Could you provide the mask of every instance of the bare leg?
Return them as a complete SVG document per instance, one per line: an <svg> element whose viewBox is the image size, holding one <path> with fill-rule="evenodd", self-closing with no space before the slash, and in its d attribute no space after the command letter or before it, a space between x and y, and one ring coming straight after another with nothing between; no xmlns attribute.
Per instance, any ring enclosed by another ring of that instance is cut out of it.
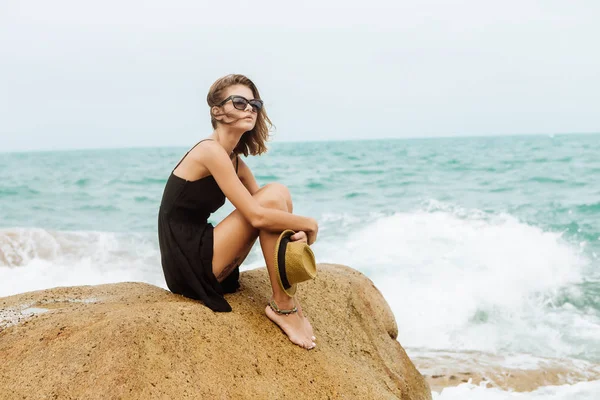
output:
<svg viewBox="0 0 600 400"><path fill-rule="evenodd" d="M298 313L283 315L279 314L272 310L270 306L266 306L265 311L266 315L282 329L287 334L291 341L307 349L313 349L315 344L312 340L312 334L307 330L306 319ZM266 261L273 292L273 299L280 309L292 309L299 304L293 298L289 296L281 289L277 280L273 256L276 242L280 235L265 231L261 231L259 237L264 256Z"/></svg>
<svg viewBox="0 0 600 400"><path fill-rule="evenodd" d="M223 280L235 265L239 265L249 250L248 245L253 243L258 233L273 292L273 298L280 309L291 309L297 305L300 311L299 303L289 296L279 287L274 264L274 253L275 245L280 233L261 230L257 232L241 214L237 209L214 228L213 274ZM266 315L282 329L293 343L307 349L312 349L315 345L312 339L312 328L306 318L300 313L285 315L276 314L268 305L265 310ZM263 207L275 208L287 211L291 210L291 198L286 187L279 184L273 184L263 187L253 195L260 202Z"/></svg>
<svg viewBox="0 0 600 400"><path fill-rule="evenodd" d="M294 301L298 309L298 313L304 320L305 328L309 336L311 337L312 341L316 340L313 330L312 326L309 321L305 316L299 301L298 301L297 297L294 297ZM283 192L287 207L287 212L292 213L293 211L293 203L289 191L286 187Z"/></svg>

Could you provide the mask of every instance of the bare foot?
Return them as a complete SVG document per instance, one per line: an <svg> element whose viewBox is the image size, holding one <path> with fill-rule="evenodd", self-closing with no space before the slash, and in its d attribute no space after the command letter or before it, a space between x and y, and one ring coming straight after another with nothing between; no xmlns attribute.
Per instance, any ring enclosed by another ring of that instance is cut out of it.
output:
<svg viewBox="0 0 600 400"><path fill-rule="evenodd" d="M311 335L306 331L305 322L306 318L301 317L298 313L295 313L287 315L281 315L272 310L270 306L267 305L265 312L268 318L270 319L279 326L293 343L299 346L309 350L315 347L316 345L311 339Z"/></svg>
<svg viewBox="0 0 600 400"><path fill-rule="evenodd" d="M309 321L304 315L300 304L296 298L294 298L294 301L298 309L298 313L304 321L305 330L311 338L313 342L316 340L316 336L315 338L314 334L312 326Z"/></svg>

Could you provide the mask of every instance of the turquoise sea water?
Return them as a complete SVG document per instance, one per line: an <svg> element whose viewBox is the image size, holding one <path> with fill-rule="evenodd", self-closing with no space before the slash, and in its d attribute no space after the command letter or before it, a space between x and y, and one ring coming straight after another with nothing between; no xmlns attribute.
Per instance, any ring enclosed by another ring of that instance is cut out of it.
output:
<svg viewBox="0 0 600 400"><path fill-rule="evenodd" d="M600 135L560 135L297 143L271 143L268 154L246 159L261 186L275 180L288 186L294 200L295 213L316 218L320 225L319 239L313 247L318 261L347 264L367 274L383 292L398 320L400 342L415 353L422 349L478 350L495 353L514 352L549 357L565 357L600 362L600 146ZM0 296L47 287L138 280L165 287L160 268L156 234L156 215L167 176L187 148L151 148L147 149L91 150L60 152L0 153ZM243 267L250 268L265 265L257 245ZM233 209L228 203L209 219L216 224Z"/></svg>

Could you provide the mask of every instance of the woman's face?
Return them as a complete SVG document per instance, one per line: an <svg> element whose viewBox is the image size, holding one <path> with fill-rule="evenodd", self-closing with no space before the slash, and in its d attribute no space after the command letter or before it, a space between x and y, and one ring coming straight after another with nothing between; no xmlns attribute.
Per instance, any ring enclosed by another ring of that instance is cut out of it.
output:
<svg viewBox="0 0 600 400"><path fill-rule="evenodd" d="M223 122L232 124L230 126L238 128L244 131L249 131L253 129L256 123L257 116L257 112L253 110L252 106L249 103L244 110L240 110L234 107L232 99L231 99L221 106L221 112L225 114L222 118L218 118ZM254 99L252 90L244 85L234 85L226 88L224 95L224 99L234 95L244 97L247 101Z"/></svg>

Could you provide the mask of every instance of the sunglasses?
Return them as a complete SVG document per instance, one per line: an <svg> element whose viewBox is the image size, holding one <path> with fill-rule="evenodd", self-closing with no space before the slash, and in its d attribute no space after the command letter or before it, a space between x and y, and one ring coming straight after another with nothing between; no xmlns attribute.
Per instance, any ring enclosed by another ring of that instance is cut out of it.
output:
<svg viewBox="0 0 600 400"><path fill-rule="evenodd" d="M248 104L250 104L254 112L260 111L263 106L263 101L259 99L255 99L249 100L241 96L237 95L232 95L223 100L219 105L220 106L224 105L227 101L231 100L234 107L239 110L245 110Z"/></svg>

